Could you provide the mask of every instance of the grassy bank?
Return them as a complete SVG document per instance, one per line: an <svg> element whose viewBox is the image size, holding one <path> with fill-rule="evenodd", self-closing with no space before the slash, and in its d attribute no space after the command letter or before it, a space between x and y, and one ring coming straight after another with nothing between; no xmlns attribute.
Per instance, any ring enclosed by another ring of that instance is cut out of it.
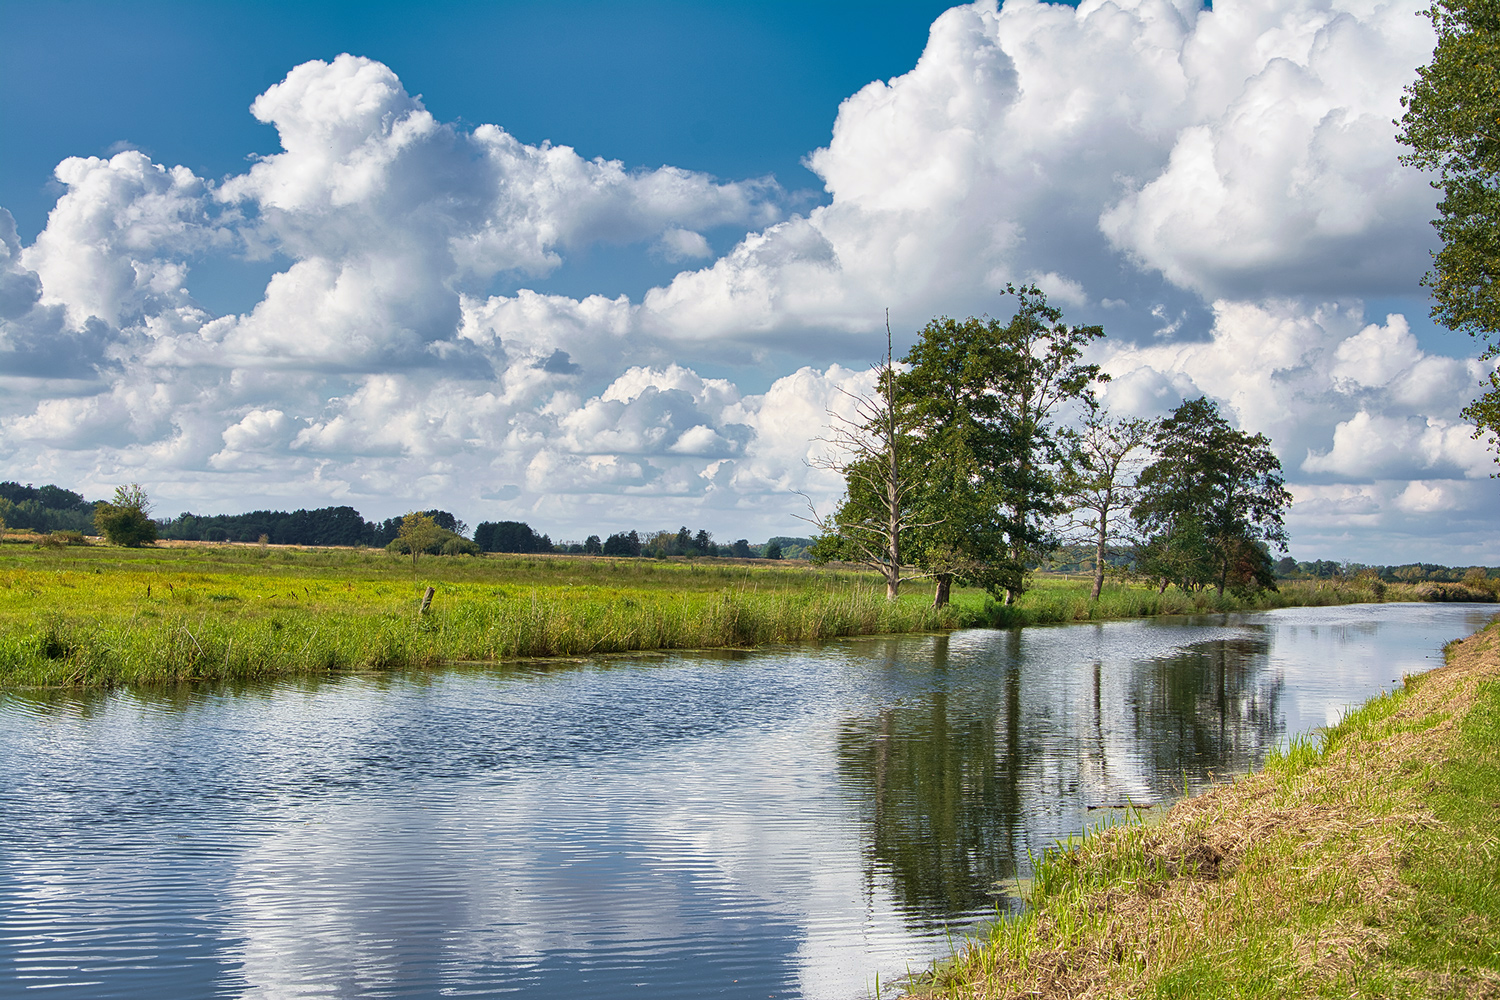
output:
<svg viewBox="0 0 1500 1000"><path fill-rule="evenodd" d="M1500 997L1500 725L1500 624L1449 647L1448 664L1368 703L1331 730L1295 743L1256 774L1175 806L1159 824L1114 827L1048 853L1037 871L1028 912L998 924L987 940L966 946L953 964L938 971L921 994L937 997Z"/></svg>
<svg viewBox="0 0 1500 1000"><path fill-rule="evenodd" d="M1087 577L1037 576L1032 587L1013 606L1002 606L981 593L967 592L955 598L967 623L997 627L1008 627L1169 615L1263 611L1281 608L1406 601L1494 600L1494 593L1473 591L1460 585L1388 584L1368 579L1312 580L1280 580L1277 590L1246 595L1220 594L1213 590L1189 593L1173 588L1159 594L1155 588L1132 583L1108 584L1097 601L1089 600Z"/></svg>
<svg viewBox="0 0 1500 1000"><path fill-rule="evenodd" d="M132 550L103 546L43 547L11 537L0 548L0 686L99 686L423 667L445 662L677 649L751 646L865 634L928 631L968 625L1020 625L1363 601L1379 596L1358 584L1298 583L1253 598L1169 592L1128 584L1111 585L1097 603L1087 600L1087 580L1043 577L1015 606L1001 607L978 591L957 591L953 606L934 612L927 587L909 585L899 602L888 604L873 574L790 562L716 560L676 561L559 556L426 557L414 577L409 562L381 551L186 544ZM417 614L419 596L429 584L437 590L430 614ZM1414 599L1393 586L1386 599Z"/></svg>
<svg viewBox="0 0 1500 1000"><path fill-rule="evenodd" d="M100 547L46 549L9 545L0 554L0 685L99 686L422 667L444 662L672 649L748 646L863 634L935 630L959 624L955 608L936 613L915 597L890 606L864 574L811 570L804 565L760 565L550 557L428 558L414 579L409 562L368 550L304 550L234 546L190 546L129 550ZM437 590L430 613L417 614L419 595L430 584Z"/></svg>

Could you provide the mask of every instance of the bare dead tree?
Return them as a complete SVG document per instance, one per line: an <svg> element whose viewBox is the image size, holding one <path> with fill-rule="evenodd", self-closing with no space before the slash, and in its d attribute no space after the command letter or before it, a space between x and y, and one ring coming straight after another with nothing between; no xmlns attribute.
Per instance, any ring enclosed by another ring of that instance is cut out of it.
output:
<svg viewBox="0 0 1500 1000"><path fill-rule="evenodd" d="M864 396L839 389L853 401L853 417L831 412L829 434L818 439L831 447L829 453L808 463L814 467L837 472L844 477L847 493L831 515L820 515L804 493L811 516L801 518L817 527L824 537L838 539L850 561L867 565L883 575L888 600L896 600L901 583L926 577L926 572L904 572L911 568L903 561L902 534L912 529L933 526L916 518L916 495L923 481L916 463L906 419L897 391L897 373L894 364L888 309L886 313L887 353L883 361L872 367L878 377L875 392Z"/></svg>

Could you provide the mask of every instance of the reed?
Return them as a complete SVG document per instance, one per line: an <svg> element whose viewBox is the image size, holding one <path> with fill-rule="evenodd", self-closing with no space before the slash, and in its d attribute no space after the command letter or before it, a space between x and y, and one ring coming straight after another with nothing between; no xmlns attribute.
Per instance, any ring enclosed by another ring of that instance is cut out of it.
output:
<svg viewBox="0 0 1500 1000"><path fill-rule="evenodd" d="M964 595L965 620L995 628L1171 615L1261 611L1287 607L1310 607L1388 601L1412 601L1428 599L1416 586L1392 583L1375 589L1368 581L1293 580L1281 582L1278 590L1245 595L1219 594L1211 589L1191 594L1172 588L1158 594L1157 589L1129 581L1106 586L1099 599L1090 601L1085 581L1058 577L1041 577L1014 605L1004 606L982 595Z"/></svg>

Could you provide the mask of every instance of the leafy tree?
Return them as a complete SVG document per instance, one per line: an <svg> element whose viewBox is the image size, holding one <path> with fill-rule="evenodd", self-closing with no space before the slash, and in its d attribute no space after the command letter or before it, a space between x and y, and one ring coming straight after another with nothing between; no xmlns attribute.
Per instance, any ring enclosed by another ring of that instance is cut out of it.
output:
<svg viewBox="0 0 1500 1000"><path fill-rule="evenodd" d="M783 557L782 547L779 541L773 540L766 544L763 558L770 560L781 560Z"/></svg>
<svg viewBox="0 0 1500 1000"><path fill-rule="evenodd" d="M480 549L485 552L522 553L549 552L553 548L550 538L545 535L538 535L527 523L514 521L482 522L475 529L474 540Z"/></svg>
<svg viewBox="0 0 1500 1000"><path fill-rule="evenodd" d="M920 527L910 540L917 563L936 579L935 606L946 602L949 585L954 578L982 585L1011 602L1024 589L1028 567L1057 541L1047 530L1049 521L1065 511L1058 474L1066 451L1054 419L1061 404L1083 398L1092 383L1106 379L1097 365L1082 364L1082 352L1089 342L1105 335L1099 326L1069 327L1037 286L1007 286L1006 294L1017 297L1017 311L1010 320L940 318L929 323L904 359L907 369L899 378L903 404L910 410L923 479L914 493Z"/></svg>
<svg viewBox="0 0 1500 1000"><path fill-rule="evenodd" d="M1064 453L1053 417L1060 404L1081 398L1093 383L1108 380L1097 365L1081 363L1082 353L1088 343L1105 335L1101 326L1066 326L1058 309L1047 304L1045 296L1036 286L1008 287L1006 293L1018 296L1018 311L1005 327L996 329L993 364L998 377L994 389L997 400L994 427L1002 457L995 467L995 485L999 494L1001 527L1005 534L1012 571L1021 569L1057 541L1045 530L1048 521L1066 511L1060 500L1061 485L1055 470ZM1004 583L1006 603L1011 603L1025 586L1023 577Z"/></svg>
<svg viewBox="0 0 1500 1000"><path fill-rule="evenodd" d="M740 539L733 542L730 547L730 554L736 558L752 558L752 552L747 539Z"/></svg>
<svg viewBox="0 0 1500 1000"><path fill-rule="evenodd" d="M127 547L137 547L155 543L157 536L157 525L149 516L151 504L142 486L136 482L125 486L116 487L113 502L104 502L96 505L94 518L96 528L110 543Z"/></svg>
<svg viewBox="0 0 1500 1000"><path fill-rule="evenodd" d="M1095 546L1093 579L1090 598L1097 601L1102 591L1107 545L1119 532L1114 518L1137 501L1136 477L1140 467L1131 458L1145 450L1155 430L1154 422L1141 419L1114 419L1102 410L1091 408L1079 433L1072 437L1069 460L1063 478L1063 497L1072 509L1074 523L1086 529Z"/></svg>
<svg viewBox="0 0 1500 1000"><path fill-rule="evenodd" d="M996 413L992 391L994 323L973 319L957 321L945 317L929 322L903 361L908 367L897 379L916 428L912 444L922 476L917 495L920 526L910 533L907 548L915 563L934 579L934 608L947 604L954 579L983 584L1019 580L1020 573L1006 574L1004 538L995 516L1000 500L994 487L993 464L999 455L992 424Z"/></svg>
<svg viewBox="0 0 1500 1000"><path fill-rule="evenodd" d="M1467 332L1485 342L1484 360L1500 358L1500 292L1495 283L1500 274L1500 0L1437 0L1427 11L1439 38L1430 64L1418 69L1418 80L1406 89L1398 139L1413 149L1401 161L1439 173L1432 185L1444 193L1435 225L1443 246L1433 255L1434 267L1422 280L1432 289L1435 302L1431 315L1451 329ZM1462 414L1476 424L1475 438L1487 435L1500 462L1500 372L1492 371L1480 396Z"/></svg>
<svg viewBox="0 0 1500 1000"><path fill-rule="evenodd" d="M603 550L603 545L599 536L595 534L587 537L584 544L584 552L587 554L601 554Z"/></svg>
<svg viewBox="0 0 1500 1000"><path fill-rule="evenodd" d="M608 556L616 556L639 557L642 552L642 543L637 531L632 530L627 533L616 533L607 537L602 546L602 554Z"/></svg>
<svg viewBox="0 0 1500 1000"><path fill-rule="evenodd" d="M1221 595L1225 589L1250 590L1275 587L1269 545L1287 550L1282 515L1293 499L1284 486L1280 463L1271 451L1269 438L1234 430L1213 402L1203 397L1183 403L1155 429L1152 444L1156 459L1139 474L1139 496L1131 511L1145 535L1138 562L1142 570L1183 588L1192 591L1212 584Z"/></svg>
<svg viewBox="0 0 1500 1000"><path fill-rule="evenodd" d="M395 542L399 547L398 551L403 551L412 557L414 579L417 574L419 556L433 545L440 543L442 530L430 514L418 512L408 512L402 519Z"/></svg>

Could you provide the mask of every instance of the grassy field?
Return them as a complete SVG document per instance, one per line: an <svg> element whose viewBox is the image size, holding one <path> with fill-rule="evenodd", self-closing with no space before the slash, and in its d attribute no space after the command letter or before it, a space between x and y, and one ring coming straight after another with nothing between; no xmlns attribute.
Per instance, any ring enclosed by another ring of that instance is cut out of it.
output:
<svg viewBox="0 0 1500 1000"><path fill-rule="evenodd" d="M410 562L381 551L186 544L130 549L102 546L49 547L13 534L0 547L0 686L96 686L424 667L446 662L696 648L741 647L865 634L926 631L981 624L999 626L1371 600L1372 593L1353 585L1308 584L1249 599L1114 585L1096 603L1087 600L1085 580L1045 577L1014 607L1000 607L980 592L957 590L953 606L934 612L927 587L909 585L898 603L888 604L873 574L801 563L723 560L667 561L568 556L423 557L414 576ZM419 596L429 584L437 590L430 614L418 615Z"/></svg>
<svg viewBox="0 0 1500 1000"><path fill-rule="evenodd" d="M1409 680L1400 692L1374 699L1329 731L1295 743L1256 774L1175 806L1160 823L1114 827L1048 853L1036 873L1028 912L997 924L987 940L969 944L918 991L923 996L954 998L1068 997L1280 998L1287 997L1500 997L1500 636L1500 623L1448 648L1448 666Z"/></svg>
<svg viewBox="0 0 1500 1000"><path fill-rule="evenodd" d="M410 561L378 551L206 545L127 549L99 546L48 549L12 542L0 547L0 685L95 686L433 666L445 662L668 649L750 646L858 634L936 630L958 624L959 610L932 611L918 595L889 606L868 575L808 568L805 564L749 564L715 560L696 563L552 556L424 557L414 578ZM421 592L430 584L437 591L429 614L417 614Z"/></svg>

